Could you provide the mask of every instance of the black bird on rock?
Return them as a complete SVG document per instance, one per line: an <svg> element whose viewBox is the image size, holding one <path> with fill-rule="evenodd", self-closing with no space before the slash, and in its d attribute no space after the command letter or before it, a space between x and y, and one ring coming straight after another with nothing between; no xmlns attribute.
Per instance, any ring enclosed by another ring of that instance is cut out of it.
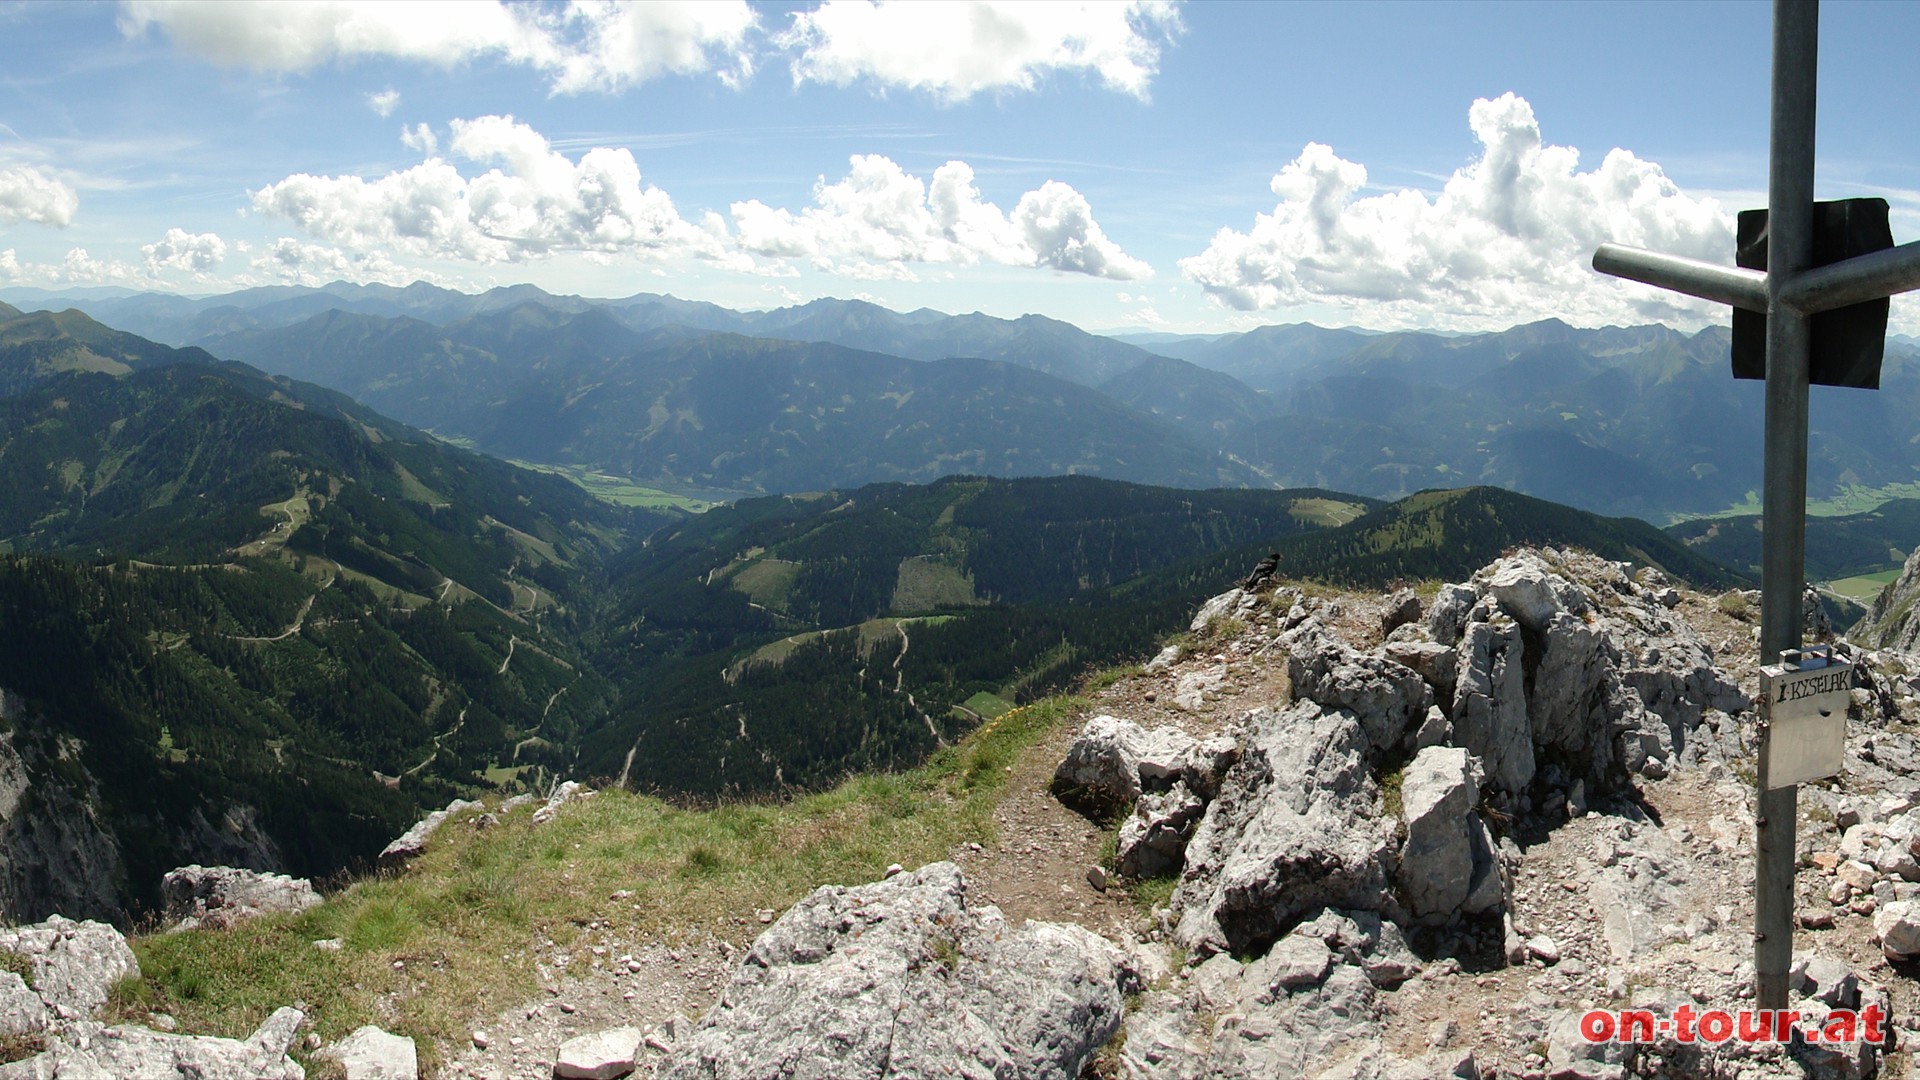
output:
<svg viewBox="0 0 1920 1080"><path fill-rule="evenodd" d="M1271 553L1256 565L1253 571L1240 585L1243 590L1254 591L1270 583L1275 575L1279 564L1280 557L1278 553Z"/></svg>

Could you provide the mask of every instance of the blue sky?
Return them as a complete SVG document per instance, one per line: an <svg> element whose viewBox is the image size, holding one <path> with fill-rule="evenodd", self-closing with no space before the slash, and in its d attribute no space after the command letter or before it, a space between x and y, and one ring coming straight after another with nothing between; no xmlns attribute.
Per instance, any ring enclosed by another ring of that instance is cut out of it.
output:
<svg viewBox="0 0 1920 1080"><path fill-rule="evenodd" d="M0 75L0 286L114 284L194 293L281 282L424 279L468 289L523 281L588 296L660 291L747 308L859 295L893 307L1051 315L1089 327L1213 331L1280 322L1479 329L1556 316L1581 324L1654 321L1698 327L1717 313L1591 275L1583 256L1605 238L1730 261L1732 211L1764 202L1769 16L1768 4L1054 4L881 7L840 0L789 5L464 5L18 4L0 6L9 59ZM1920 239L1920 104L1910 97L1920 4L1830 2L1823 8L1819 196L1883 195L1895 204L1895 240ZM1898 304L1895 329L1920 333L1914 306Z"/></svg>

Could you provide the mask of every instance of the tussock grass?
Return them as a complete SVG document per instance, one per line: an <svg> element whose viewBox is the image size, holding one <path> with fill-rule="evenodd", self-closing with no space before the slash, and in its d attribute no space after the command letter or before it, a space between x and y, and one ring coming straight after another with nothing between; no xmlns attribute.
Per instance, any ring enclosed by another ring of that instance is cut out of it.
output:
<svg viewBox="0 0 1920 1080"><path fill-rule="evenodd" d="M756 908L784 909L821 884L877 881L892 861L911 867L945 858L953 845L997 840L993 810L1019 753L1086 706L1083 699L1062 697L1008 711L911 772L857 776L828 791L784 801L690 809L622 790L605 790L536 828L529 806L482 832L467 825L471 813L450 818L412 868L352 883L307 913L258 919L228 930L143 935L131 941L144 974L115 988L113 1009L135 1023L154 1011L170 1013L186 1031L245 1037L278 1006L302 1003L321 1037L331 1042L367 1022L417 1038L424 1074L440 1068L434 1039L456 1046L466 1039L469 1025L539 992L535 954L546 939L568 949L597 925L636 943L708 934L743 943L759 930ZM339 940L339 950L317 949L314 941Z"/></svg>

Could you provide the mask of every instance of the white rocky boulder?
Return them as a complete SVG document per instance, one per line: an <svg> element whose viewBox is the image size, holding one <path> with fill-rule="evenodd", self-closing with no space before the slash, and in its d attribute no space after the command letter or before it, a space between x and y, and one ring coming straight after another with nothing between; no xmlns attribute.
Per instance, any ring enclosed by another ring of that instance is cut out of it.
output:
<svg viewBox="0 0 1920 1080"><path fill-rule="evenodd" d="M1482 761L1488 779L1496 788L1515 793L1524 790L1533 779L1535 764L1532 727L1528 716L1524 664L1525 645L1518 623L1501 616L1489 621L1470 622L1463 628L1459 642L1455 693L1451 714L1455 743L1473 752Z"/></svg>
<svg viewBox="0 0 1920 1080"><path fill-rule="evenodd" d="M309 880L224 866L206 867L195 864L170 870L162 879L161 892L167 919L179 922L182 930L202 926L224 927L262 914L299 912L321 904L321 899Z"/></svg>
<svg viewBox="0 0 1920 1080"><path fill-rule="evenodd" d="M91 921L76 922L54 914L42 922L23 927L0 930L0 948L26 958L31 970L27 982L51 1007L67 1009L80 1016L88 1015L107 1001L112 987L119 979L140 974L136 958L119 931L108 925Z"/></svg>
<svg viewBox="0 0 1920 1080"><path fill-rule="evenodd" d="M997 908L969 906L961 871L951 863L936 863L868 886L820 888L787 912L755 941L730 983L696 1029L678 1042L655 1074L663 1080L768 1077L856 1079L889 1076L994 1076L1073 1080L1120 1026L1129 979L1121 951L1080 926L1033 922L1012 929Z"/></svg>
<svg viewBox="0 0 1920 1080"><path fill-rule="evenodd" d="M251 1080L304 1080L305 1070L286 1054L305 1016L293 1008L279 1008L246 1040L166 1033L132 1025L110 1027L86 1021L66 1026L49 1037L46 1050L32 1057L0 1066L0 1080L105 1080L109 1078L247 1078Z"/></svg>
<svg viewBox="0 0 1920 1080"><path fill-rule="evenodd" d="M1406 837L1401 850L1397 878L1414 917L1443 919L1465 909L1471 914L1486 909L1476 887L1497 871L1475 808L1480 792L1475 760L1464 748L1435 746L1421 750L1402 773L1401 800Z"/></svg>
<svg viewBox="0 0 1920 1080"><path fill-rule="evenodd" d="M374 1025L365 1025L321 1051L342 1064L347 1080L418 1080L418 1067L416 1046L412 1038L391 1034Z"/></svg>
<svg viewBox="0 0 1920 1080"><path fill-rule="evenodd" d="M1064 803L1097 817L1109 817L1126 811L1145 790L1167 790L1192 768L1195 739L1174 729L1145 730L1132 722L1107 715L1098 715L1086 722L1054 774L1051 791Z"/></svg>
<svg viewBox="0 0 1920 1080"><path fill-rule="evenodd" d="M1306 698L1332 709L1348 709L1357 718L1373 749L1383 752L1397 747L1410 728L1418 728L1433 701L1432 690L1418 672L1384 656L1358 652L1316 620L1309 620L1285 635L1289 678L1296 698Z"/></svg>
<svg viewBox="0 0 1920 1080"><path fill-rule="evenodd" d="M1185 850L1205 808L1205 803L1180 780L1169 792L1143 795L1136 803L1134 811L1120 827L1116 845L1116 867L1122 876L1134 878L1158 877L1177 872L1182 866Z"/></svg>
<svg viewBox="0 0 1920 1080"><path fill-rule="evenodd" d="M625 1026L571 1038L561 1044L555 1060L553 1075L561 1080L613 1080L633 1072L644 1035L638 1027Z"/></svg>
<svg viewBox="0 0 1920 1080"><path fill-rule="evenodd" d="M1172 900L1180 943L1198 952L1255 952L1272 942L1302 914L1323 907L1378 908L1383 902L1396 825L1382 814L1379 788L1367 763L1371 745L1354 713L1303 700L1284 710L1255 709L1249 716L1241 754L1188 846L1185 872Z"/></svg>
<svg viewBox="0 0 1920 1080"><path fill-rule="evenodd" d="M1897 900L1877 907L1873 916L1874 932L1880 939L1883 952L1890 960L1905 961L1920 955L1920 903L1910 900Z"/></svg>

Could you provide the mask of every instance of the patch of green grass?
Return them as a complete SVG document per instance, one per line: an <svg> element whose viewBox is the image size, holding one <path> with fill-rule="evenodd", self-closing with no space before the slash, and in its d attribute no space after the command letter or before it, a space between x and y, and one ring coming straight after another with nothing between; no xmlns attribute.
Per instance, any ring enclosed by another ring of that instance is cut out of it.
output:
<svg viewBox="0 0 1920 1080"><path fill-rule="evenodd" d="M1850 486L1833 496L1822 499L1809 499L1806 503L1806 514L1817 517L1841 516L1869 512L1894 499L1920 498L1920 482L1890 484L1880 487ZM1721 510L1704 514L1670 514L1663 525L1673 525L1685 520L1753 515L1763 513L1759 491L1749 491L1742 502Z"/></svg>
<svg viewBox="0 0 1920 1080"><path fill-rule="evenodd" d="M961 705L964 709L986 720L996 719L1015 707L1013 703L991 693L983 691L973 695Z"/></svg>
<svg viewBox="0 0 1920 1080"><path fill-rule="evenodd" d="M513 460L513 464L527 469L561 475L598 499L615 504L651 508L677 508L693 513L701 513L719 503L641 485L630 479L599 472L580 465L552 465Z"/></svg>
<svg viewBox="0 0 1920 1080"><path fill-rule="evenodd" d="M1089 678L1082 688L1082 693L1092 694L1108 688L1127 678L1144 675L1143 669L1138 665L1127 665L1104 669Z"/></svg>
<svg viewBox="0 0 1920 1080"><path fill-rule="evenodd" d="M423 1076L441 1071L436 1044L461 1046L473 1022L539 992L539 980L530 943L546 939L575 952L592 921L635 943L703 932L743 944L760 929L754 909L789 906L822 884L878 881L891 861L914 867L944 858L956 844L996 842L995 813L1012 765L1024 750L1087 708L1083 698L1059 697L1004 711L915 770L858 776L826 791L780 803L732 804L700 811L617 789L605 790L541 826L521 812L484 831L444 827L409 869L352 883L306 913L258 918L227 930L140 935L131 940L144 975L116 988L111 1006L116 1017L141 1023L152 1010L173 1014L184 1030L244 1038L277 1007L304 1001L319 1035L330 1042L371 1021L418 1040ZM339 950L317 949L314 941L339 939Z"/></svg>
<svg viewBox="0 0 1920 1080"><path fill-rule="evenodd" d="M1365 514L1367 508L1362 504L1323 498L1302 498L1294 501L1288 510L1289 516L1302 521L1329 527L1337 527L1348 523Z"/></svg>
<svg viewBox="0 0 1920 1080"><path fill-rule="evenodd" d="M1403 797L1404 767L1383 773L1380 779L1383 813L1388 820L1398 823L1403 812Z"/></svg>
<svg viewBox="0 0 1920 1080"><path fill-rule="evenodd" d="M1179 875L1174 875L1136 880L1128 884L1128 891L1135 904L1145 913L1168 907L1172 896L1180 881Z"/></svg>
<svg viewBox="0 0 1920 1080"><path fill-rule="evenodd" d="M9 949L0 949L0 970L10 971L27 981L31 980L33 973L33 967L30 959L19 953Z"/></svg>
<svg viewBox="0 0 1920 1080"><path fill-rule="evenodd" d="M1828 589L1840 595L1865 603L1871 603L1887 585L1898 579L1902 569L1897 567L1886 571L1834 580L1826 583Z"/></svg>

